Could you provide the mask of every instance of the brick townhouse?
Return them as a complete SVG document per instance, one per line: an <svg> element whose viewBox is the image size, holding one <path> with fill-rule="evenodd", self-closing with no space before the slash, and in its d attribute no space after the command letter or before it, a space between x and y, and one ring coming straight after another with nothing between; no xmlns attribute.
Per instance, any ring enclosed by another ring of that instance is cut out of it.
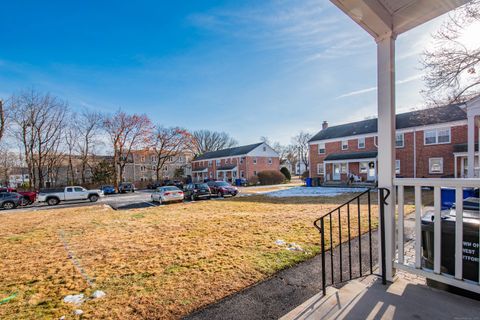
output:
<svg viewBox="0 0 480 320"><path fill-rule="evenodd" d="M466 177L467 165L467 116L465 104L453 104L445 106L430 108L396 115L396 175L400 177L428 178L435 177ZM347 181L350 173L354 175L357 180L375 182L377 177L377 119L366 120L329 127L327 122L323 122L322 129L309 141L310 177L319 177L324 181ZM478 172L478 148L476 148L475 167ZM478 129L475 134L478 138Z"/></svg>
<svg viewBox="0 0 480 320"><path fill-rule="evenodd" d="M265 143L258 143L247 145L210 152L204 154L196 157L192 162L192 177L194 181L203 181L209 179L222 180L232 182L237 178L243 178L248 180L255 176L260 172L266 170L278 170L280 163L278 153Z"/></svg>

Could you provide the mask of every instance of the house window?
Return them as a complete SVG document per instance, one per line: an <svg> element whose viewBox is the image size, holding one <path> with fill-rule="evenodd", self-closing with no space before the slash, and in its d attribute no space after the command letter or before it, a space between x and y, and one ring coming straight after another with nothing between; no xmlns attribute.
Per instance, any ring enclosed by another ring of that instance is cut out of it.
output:
<svg viewBox="0 0 480 320"><path fill-rule="evenodd" d="M213 178L213 173L211 171L209 174L210 178Z"/></svg>
<svg viewBox="0 0 480 320"><path fill-rule="evenodd" d="M243 164L244 161L243 158L240 158L240 164Z"/></svg>
<svg viewBox="0 0 480 320"><path fill-rule="evenodd" d="M341 148L343 150L347 150L348 148L348 140L344 140L340 143L342 143Z"/></svg>
<svg viewBox="0 0 480 320"><path fill-rule="evenodd" d="M424 144L426 145L441 144L445 144L450 143L451 139L451 132L450 128L445 128L443 129L425 130L424 133Z"/></svg>
<svg viewBox="0 0 480 320"><path fill-rule="evenodd" d="M365 138L363 137L364 138L359 138L358 141L358 148L361 149L365 148Z"/></svg>
<svg viewBox="0 0 480 320"><path fill-rule="evenodd" d="M240 171L240 174L241 178L245 178L245 176L244 171Z"/></svg>
<svg viewBox="0 0 480 320"><path fill-rule="evenodd" d="M400 160L396 160L395 163L395 172L396 174L400 174Z"/></svg>
<svg viewBox="0 0 480 320"><path fill-rule="evenodd" d="M359 168L359 173L367 173L368 171L368 162L361 162Z"/></svg>
<svg viewBox="0 0 480 320"><path fill-rule="evenodd" d="M268 160L268 164L271 165L273 163L272 158L269 158Z"/></svg>
<svg viewBox="0 0 480 320"><path fill-rule="evenodd" d="M225 159L225 163L228 164L229 163L229 159Z"/></svg>
<svg viewBox="0 0 480 320"><path fill-rule="evenodd" d="M253 158L253 164L257 164L257 158Z"/></svg>
<svg viewBox="0 0 480 320"><path fill-rule="evenodd" d="M266 152L266 146L263 146L263 151Z"/></svg>
<svg viewBox="0 0 480 320"><path fill-rule="evenodd" d="M145 156L141 156L141 162L145 162Z"/></svg>
<svg viewBox="0 0 480 320"><path fill-rule="evenodd" d="M325 143L322 143L318 144L318 153L321 154L325 154Z"/></svg>
<svg viewBox="0 0 480 320"><path fill-rule="evenodd" d="M216 160L216 166L220 166L221 162L221 160Z"/></svg>
<svg viewBox="0 0 480 320"><path fill-rule="evenodd" d="M212 162L210 159L208 162L208 167L212 167Z"/></svg>
<svg viewBox="0 0 480 320"><path fill-rule="evenodd" d="M256 177L257 174L257 171L253 171L253 173Z"/></svg>
<svg viewBox="0 0 480 320"><path fill-rule="evenodd" d="M443 172L443 158L429 158L429 173L432 174L442 174Z"/></svg>
<svg viewBox="0 0 480 320"><path fill-rule="evenodd" d="M318 163L317 166L317 171L318 175L323 175L324 173L324 167L323 163Z"/></svg>
<svg viewBox="0 0 480 320"><path fill-rule="evenodd" d="M396 133L396 147L399 148L403 148L404 146L404 133Z"/></svg>
<svg viewBox="0 0 480 320"><path fill-rule="evenodd" d="M346 174L347 172L347 163L341 163L341 173Z"/></svg>

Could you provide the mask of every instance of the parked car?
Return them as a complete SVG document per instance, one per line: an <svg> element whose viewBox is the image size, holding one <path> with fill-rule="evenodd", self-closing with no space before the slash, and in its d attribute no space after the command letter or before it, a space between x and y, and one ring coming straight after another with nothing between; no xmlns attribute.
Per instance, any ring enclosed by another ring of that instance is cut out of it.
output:
<svg viewBox="0 0 480 320"><path fill-rule="evenodd" d="M121 183L118 188L119 189L119 193L135 192L135 185L132 183L124 182L126 183Z"/></svg>
<svg viewBox="0 0 480 320"><path fill-rule="evenodd" d="M238 189L227 182L223 181L210 181L207 183L210 188L212 194L218 196L216 197L232 196L236 196L238 193Z"/></svg>
<svg viewBox="0 0 480 320"><path fill-rule="evenodd" d="M26 191L18 192L17 189L13 188L9 188L1 187L0 189L0 193L8 192L15 193L22 195L22 197L20 205L25 206L25 205L29 205L34 203L37 197L37 193L33 191Z"/></svg>
<svg viewBox="0 0 480 320"><path fill-rule="evenodd" d="M69 187L61 188L46 189L40 190L38 197L38 202L45 202L51 206L59 204L62 201L69 201L88 200L92 202L96 202L99 198L105 196L101 190L88 190L82 187L78 186L67 186Z"/></svg>
<svg viewBox="0 0 480 320"><path fill-rule="evenodd" d="M211 198L211 194L209 186L205 183L193 183L186 185L184 188L185 199L193 200L204 199L209 199Z"/></svg>
<svg viewBox="0 0 480 320"><path fill-rule="evenodd" d="M156 190L157 188L162 186L162 183L158 181L154 182L152 182L147 185L147 188L150 189Z"/></svg>
<svg viewBox="0 0 480 320"><path fill-rule="evenodd" d="M115 194L115 189L113 185L104 185L100 187L100 190L102 190L105 196L106 195L111 194Z"/></svg>
<svg viewBox="0 0 480 320"><path fill-rule="evenodd" d="M22 201L23 197L21 194L13 192L1 192L0 195L0 207L4 209L13 209L20 205Z"/></svg>
<svg viewBox="0 0 480 320"><path fill-rule="evenodd" d="M157 202L160 204L170 202L180 202L184 200L184 192L178 188L174 186L166 186L162 187L158 187L155 191L151 196L151 201L153 202Z"/></svg>

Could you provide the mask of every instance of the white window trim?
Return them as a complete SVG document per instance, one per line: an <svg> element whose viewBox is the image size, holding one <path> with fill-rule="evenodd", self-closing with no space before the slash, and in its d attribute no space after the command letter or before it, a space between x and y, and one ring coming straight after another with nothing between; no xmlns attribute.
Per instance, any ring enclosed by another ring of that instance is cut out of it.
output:
<svg viewBox="0 0 480 320"><path fill-rule="evenodd" d="M434 129L424 130L424 145L433 145L446 144L450 144L451 142L451 129L450 127L446 128L445 127L443 128L438 128ZM439 135L439 131L445 131L443 130L448 130L449 134L449 138L448 142L438 142ZM427 143L426 140L426 132L431 132L434 131L435 133L435 143Z"/></svg>
<svg viewBox="0 0 480 320"><path fill-rule="evenodd" d="M341 150L348 150L348 140L342 140L341 143ZM344 148L345 145L343 144L346 143L346 147Z"/></svg>
<svg viewBox="0 0 480 320"><path fill-rule="evenodd" d="M404 148L405 146L405 134L402 132L398 132L397 131L396 136L399 135L403 136L402 137L402 144L401 146L397 146L397 139L395 139L395 147L398 148Z"/></svg>
<svg viewBox="0 0 480 320"><path fill-rule="evenodd" d="M273 162L272 158L268 158L268 164L271 165L273 164Z"/></svg>
<svg viewBox="0 0 480 320"><path fill-rule="evenodd" d="M395 162L395 172L396 174L400 174L401 172L401 161L398 159L396 159ZM397 173L397 169L398 167L398 171Z"/></svg>
<svg viewBox="0 0 480 320"><path fill-rule="evenodd" d="M325 144L326 143L319 143L318 146L318 154L324 154L326 153ZM320 150L323 150L323 152L320 152Z"/></svg>
<svg viewBox="0 0 480 320"><path fill-rule="evenodd" d="M366 139L363 137L359 138L358 137L357 143L358 149L365 149L366 145ZM363 141L363 146L360 146L360 141Z"/></svg>
<svg viewBox="0 0 480 320"><path fill-rule="evenodd" d="M322 172L325 170L323 170L324 168L324 164L322 163L317 163L317 174L319 175L323 175L326 173Z"/></svg>
<svg viewBox="0 0 480 320"><path fill-rule="evenodd" d="M429 158L429 163L428 161L429 167L429 174L443 174L444 172L444 162L443 157L431 157L433 158ZM432 172L431 167L431 161L434 160L439 160L437 159L441 160L441 172Z"/></svg>
<svg viewBox="0 0 480 320"><path fill-rule="evenodd" d="M253 164L257 164L257 158L255 158L257 157L253 158Z"/></svg>

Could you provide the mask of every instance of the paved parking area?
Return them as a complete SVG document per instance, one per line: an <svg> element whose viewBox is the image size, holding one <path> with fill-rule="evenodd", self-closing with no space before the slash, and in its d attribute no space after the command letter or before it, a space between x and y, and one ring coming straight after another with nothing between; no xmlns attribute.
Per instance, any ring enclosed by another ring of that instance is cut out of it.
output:
<svg viewBox="0 0 480 320"><path fill-rule="evenodd" d="M150 196L153 191L151 190L139 190L133 193L109 195L104 196L97 202L82 201L68 202L62 202L56 206L49 206L44 203L36 203L30 206L18 208L13 211L17 212L23 212L47 210L66 208L81 207L95 205L104 203L115 209L127 209L147 207L156 205L150 202Z"/></svg>

